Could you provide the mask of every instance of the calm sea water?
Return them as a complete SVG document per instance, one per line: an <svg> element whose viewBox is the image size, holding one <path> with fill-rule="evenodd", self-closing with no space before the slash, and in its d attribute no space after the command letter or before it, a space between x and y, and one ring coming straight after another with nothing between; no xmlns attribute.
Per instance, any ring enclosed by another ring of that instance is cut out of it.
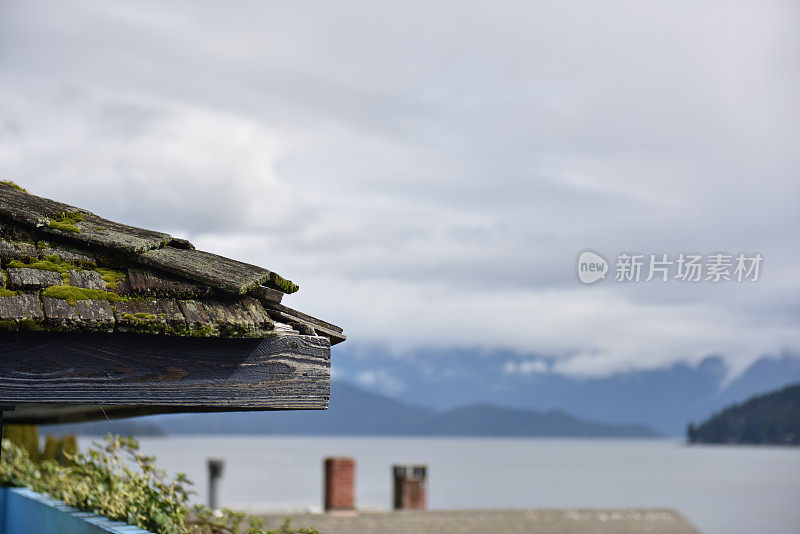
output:
<svg viewBox="0 0 800 534"><path fill-rule="evenodd" d="M206 498L206 458L219 457L225 460L222 500L230 508L256 510L319 509L322 497L322 459L330 455L350 455L357 459L357 504L363 508L389 509L391 496L391 463L426 463L429 467L429 507L436 509L547 507L675 507L705 534L800 534L800 448L720 446L688 446L680 442L663 440L459 439L421 438L305 437L198 437L142 438L142 452L158 456L159 464L170 472L185 471L196 483L200 501Z"/></svg>

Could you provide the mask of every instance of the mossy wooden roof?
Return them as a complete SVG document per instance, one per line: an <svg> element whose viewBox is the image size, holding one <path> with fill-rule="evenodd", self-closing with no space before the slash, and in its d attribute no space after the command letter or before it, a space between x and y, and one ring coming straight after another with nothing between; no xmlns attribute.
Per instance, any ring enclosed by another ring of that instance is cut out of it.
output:
<svg viewBox="0 0 800 534"><path fill-rule="evenodd" d="M30 194L13 184L0 181L0 378L0 406L15 408L4 413L8 422L43 424L160 413L247 410L326 409L330 398L330 346L346 339L341 328L281 304L283 295L297 291L299 286L267 269L195 249L190 242L159 232L137 228L107 220L85 210Z"/></svg>
<svg viewBox="0 0 800 534"><path fill-rule="evenodd" d="M11 183L0 181L0 261L3 267L0 282L0 330L101 333L127 332L188 337L261 338L280 333L320 336L335 344L346 339L341 328L280 304L282 297L299 289L294 283L267 269L195 249L191 243L162 232L142 229L107 220L88 211L31 194Z"/></svg>

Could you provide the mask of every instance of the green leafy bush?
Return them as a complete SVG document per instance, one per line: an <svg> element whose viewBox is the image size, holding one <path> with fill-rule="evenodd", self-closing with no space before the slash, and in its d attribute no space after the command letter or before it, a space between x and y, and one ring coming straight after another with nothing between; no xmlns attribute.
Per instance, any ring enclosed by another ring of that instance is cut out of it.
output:
<svg viewBox="0 0 800 534"><path fill-rule="evenodd" d="M73 454L70 462L64 465L46 459L38 463L31 460L27 452L7 440L3 440L2 447L3 466L0 472L0 483L7 485L24 486L38 492L47 494L72 506L160 533L168 534L186 532L185 505L188 495L184 487L186 480L180 476L174 481L166 480L165 474L154 467L154 459L138 453L138 444L131 438L109 437L104 445L96 444L84 454Z"/></svg>
<svg viewBox="0 0 800 534"><path fill-rule="evenodd" d="M174 479L169 479L165 472L155 467L155 458L141 454L136 439L108 435L102 444L96 443L85 453L77 453L68 440L55 441L46 446L41 461L34 461L26 449L7 439L2 440L2 464L0 468L0 485L28 487L34 491L47 494L72 506L130 524L160 534L234 534L242 532L249 534L320 534L313 528L293 529L288 521L278 529L266 530L259 518L251 518L248 527L242 531L242 524L246 518L244 514L226 510L218 518L205 506L188 506L190 481L181 473Z"/></svg>

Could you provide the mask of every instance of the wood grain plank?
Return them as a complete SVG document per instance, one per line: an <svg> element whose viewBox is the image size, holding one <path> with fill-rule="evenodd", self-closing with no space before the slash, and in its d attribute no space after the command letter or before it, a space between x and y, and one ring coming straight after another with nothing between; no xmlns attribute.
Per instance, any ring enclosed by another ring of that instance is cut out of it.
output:
<svg viewBox="0 0 800 534"><path fill-rule="evenodd" d="M341 334L344 330L342 328L333 324L309 315L276 302L268 302L262 302L267 309L278 311L314 326L319 326L331 331Z"/></svg>
<svg viewBox="0 0 800 534"><path fill-rule="evenodd" d="M260 300L266 300L271 301L276 303L280 303L282 299L284 293L280 291L270 288L263 286L259 286L250 290L249 294L256 298Z"/></svg>
<svg viewBox="0 0 800 534"><path fill-rule="evenodd" d="M0 347L0 404L120 406L174 407L184 411L225 409L323 409L327 407L330 393L330 342L325 338L295 335L275 336L262 339L203 339L162 336L11 332L5 332Z"/></svg>
<svg viewBox="0 0 800 534"><path fill-rule="evenodd" d="M16 404L14 412L4 412L4 422L11 424L32 424L39 425L58 424L116 419L160 414L224 412L270 411L285 411L293 408L282 408L278 410L267 408L238 408L190 406L140 405L75 405L53 404ZM296 409L306 410L311 409L324 411L325 407L315 408L301 407Z"/></svg>
<svg viewBox="0 0 800 534"><path fill-rule="evenodd" d="M313 322L306 319L310 316L296 312L290 314L276 309L269 305L267 305L270 315L277 320L281 321L296 327L302 325L312 329L319 335L327 336L331 341L332 344L337 344L346 340L346 336L339 331L328 328L328 324L323 321L319 321Z"/></svg>

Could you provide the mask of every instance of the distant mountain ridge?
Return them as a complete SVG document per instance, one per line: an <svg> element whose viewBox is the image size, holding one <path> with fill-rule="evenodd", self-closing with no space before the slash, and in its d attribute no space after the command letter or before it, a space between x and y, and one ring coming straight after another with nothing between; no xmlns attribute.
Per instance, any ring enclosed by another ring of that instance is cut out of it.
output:
<svg viewBox="0 0 800 534"><path fill-rule="evenodd" d="M754 397L740 404L731 406L697 426L689 425L687 432L687 439L693 443L777 444L800 445L800 383L774 392Z"/></svg>
<svg viewBox="0 0 800 534"><path fill-rule="evenodd" d="M482 404L441 411L415 406L362 390L341 381L334 381L331 406L327 411L248 412L155 416L132 420L64 425L58 430L82 434L102 434L119 431L115 427L135 435L210 434L280 435L460 436L533 437L656 437L657 433L645 425L609 424L581 419L560 411L534 411L500 407ZM136 425L140 425L141 433L136 430Z"/></svg>
<svg viewBox="0 0 800 534"><path fill-rule="evenodd" d="M490 405L478 404L458 408L435 414L413 428L414 435L459 436L463 435L476 436L529 436L552 437L655 437L659 435L650 428L644 425L631 424L627 425L602 423L580 419L560 410L544 411L534 411L499 407Z"/></svg>
<svg viewBox="0 0 800 534"><path fill-rule="evenodd" d="M711 356L695 364L679 363L661 369L637 370L598 377L573 377L555 373L545 357L498 351L484 352L477 350L430 350L399 357L375 348L360 350L347 344L338 347L334 359L338 379L334 381L331 414L344 410L354 414L358 403L370 404L370 409L351 419L298 412L265 414L263 419L251 414L226 414L222 419L210 416L202 422L212 433L224 427L239 433L251 433L254 426L259 433L392 435L390 433L425 435L428 417L469 406L483 405L541 413L560 411L585 422L600 421L610 425L645 425L659 434L684 437L689 421L702 421L730 405L762 393L800 382L800 353L760 358L731 381L728 376L729 370L722 357ZM142 432L149 434L198 432L199 419L192 416L186 421L176 417L152 420L159 424L147 430L140 425L152 419L130 421ZM362 390L359 395L339 394L349 387L344 381L354 383ZM524 367L525 362L538 363ZM120 433L130 432L124 426Z"/></svg>
<svg viewBox="0 0 800 534"><path fill-rule="evenodd" d="M338 348L333 360L337 376L369 391L443 410L471 404L486 404L520 409L561 410L582 419L624 424L643 423L665 435L683 436L689 421L701 421L729 405L800 381L800 354L794 352L762 357L731 379L730 370L723 356L710 356L696 363L681 362L657 369L637 369L600 376L569 376L554 371L555 360L544 355L470 349L428 349L405 354L401 357L379 347L361 347L355 344L344 344Z"/></svg>

